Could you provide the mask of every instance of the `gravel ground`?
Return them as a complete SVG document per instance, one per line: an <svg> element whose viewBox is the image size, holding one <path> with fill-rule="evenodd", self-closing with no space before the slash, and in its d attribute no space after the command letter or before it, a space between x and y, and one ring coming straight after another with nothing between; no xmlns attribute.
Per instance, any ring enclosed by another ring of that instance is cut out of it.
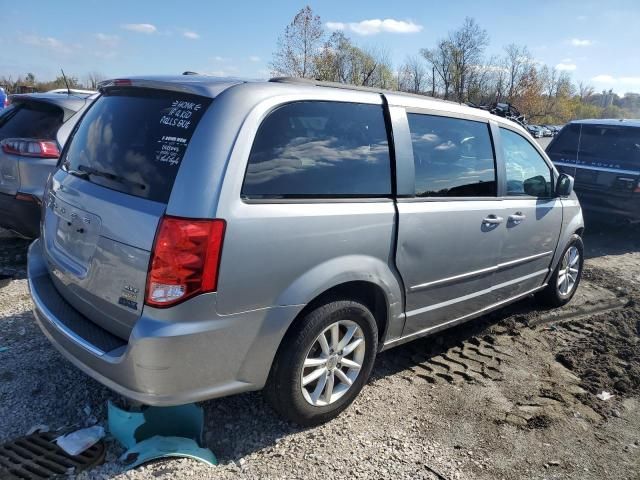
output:
<svg viewBox="0 0 640 480"><path fill-rule="evenodd" d="M372 378L353 406L337 419L321 427L303 430L281 422L256 392L205 403L207 444L221 461L214 469L191 460L162 460L126 473L116 459L122 451L108 440L107 463L78 477L84 479L278 478L310 478L541 479L638 479L640 468L640 240L639 229L607 228L605 233L589 233L585 241L589 258L580 290L571 305L557 311L542 311L529 299L436 336L419 340L379 355ZM22 435L35 425L44 424L52 428L89 425L106 421L105 403L116 396L70 365L49 344L34 323L24 272L26 242L0 235L0 346L9 348L0 354L0 442ZM605 402L595 396L605 389L614 397Z"/></svg>

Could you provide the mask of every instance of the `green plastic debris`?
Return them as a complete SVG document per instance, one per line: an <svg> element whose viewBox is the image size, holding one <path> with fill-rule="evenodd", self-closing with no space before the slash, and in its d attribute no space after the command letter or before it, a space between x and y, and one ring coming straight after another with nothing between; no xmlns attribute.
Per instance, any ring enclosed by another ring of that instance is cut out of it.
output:
<svg viewBox="0 0 640 480"><path fill-rule="evenodd" d="M110 401L108 403L108 428L110 433L115 438L126 448L134 447L136 443L135 433L139 426L144 423L144 414L137 412L129 412L119 408Z"/></svg>
<svg viewBox="0 0 640 480"><path fill-rule="evenodd" d="M179 437L170 437L154 436L137 444L122 455L123 456L119 459L132 469L152 460L168 457L185 457L204 462L212 466L217 465L217 460L214 454L208 449L199 447L197 443L191 439Z"/></svg>
<svg viewBox="0 0 640 480"><path fill-rule="evenodd" d="M127 450L120 459L132 468L154 459L165 457L188 457L203 461L211 465L217 465L216 456L208 449L202 448L203 442L204 412L202 408L194 404L171 407L145 407L139 412L130 412L122 409L109 402L108 407L108 427L111 435L119 441Z"/></svg>

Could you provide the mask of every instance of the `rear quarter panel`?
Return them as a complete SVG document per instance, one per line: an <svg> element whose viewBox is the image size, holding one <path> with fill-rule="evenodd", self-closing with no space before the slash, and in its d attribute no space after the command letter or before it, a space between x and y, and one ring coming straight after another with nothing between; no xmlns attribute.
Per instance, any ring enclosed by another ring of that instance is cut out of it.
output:
<svg viewBox="0 0 640 480"><path fill-rule="evenodd" d="M381 96L371 93L310 89L297 93L289 87L280 95L272 95L250 107L237 135L227 131L236 140L230 152L214 216L227 220L227 225L220 268L216 309L222 314L288 305L304 305L326 290L345 282L356 280L367 281L380 287L386 294L390 323L387 331L389 336L399 336L403 325L402 288L394 263L396 217L395 206L391 199L356 201L272 201L268 202L242 201L240 194L251 146L259 125L272 109L281 104L299 100L330 100L382 104Z"/></svg>

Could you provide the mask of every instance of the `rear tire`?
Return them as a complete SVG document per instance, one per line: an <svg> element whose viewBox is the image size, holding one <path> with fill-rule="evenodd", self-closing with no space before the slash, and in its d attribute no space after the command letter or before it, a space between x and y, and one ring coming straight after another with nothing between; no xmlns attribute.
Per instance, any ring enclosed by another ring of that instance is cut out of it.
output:
<svg viewBox="0 0 640 480"><path fill-rule="evenodd" d="M574 234L565 248L559 262L546 287L536 294L536 299L542 304L554 308L560 307L568 303L572 298L577 290L582 276L584 256L584 246L581 238L578 234Z"/></svg>
<svg viewBox="0 0 640 480"><path fill-rule="evenodd" d="M298 320L284 338L276 355L264 392L266 400L283 418L303 426L313 426L329 421L337 416L352 403L369 378L376 357L378 333L375 318L367 307L359 302L348 300L336 300L315 308Z"/></svg>

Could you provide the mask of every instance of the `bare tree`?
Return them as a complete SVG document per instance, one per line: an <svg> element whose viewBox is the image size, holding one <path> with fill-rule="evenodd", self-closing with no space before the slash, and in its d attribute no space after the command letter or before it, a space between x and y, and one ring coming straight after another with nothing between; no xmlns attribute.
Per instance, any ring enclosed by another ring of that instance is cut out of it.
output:
<svg viewBox="0 0 640 480"><path fill-rule="evenodd" d="M454 77L453 62L454 47L448 39L439 41L436 47L432 49L421 49L420 53L432 67L434 74L434 80L437 74L438 80L442 87L444 99L448 99L450 95ZM435 87L433 93L435 97Z"/></svg>
<svg viewBox="0 0 640 480"><path fill-rule="evenodd" d="M473 18L466 17L463 26L449 35L449 41L451 45L451 55L455 97L460 102L466 101L468 77L475 71L477 72L477 67L481 64L484 51L489 42L489 37L486 31L479 26Z"/></svg>
<svg viewBox="0 0 640 480"><path fill-rule="evenodd" d="M283 36L278 39L278 46L271 65L273 75L282 75L306 78L312 78L314 74L315 59L322 47L324 32L321 21L319 16L315 15L310 7L306 6L298 12L292 21L286 28Z"/></svg>
<svg viewBox="0 0 640 480"><path fill-rule="evenodd" d="M317 79L365 86L371 86L383 88L392 88L395 82L389 55L382 49L363 49L353 44L350 39L341 32L335 32L324 44L321 52L315 58L315 69Z"/></svg>
<svg viewBox="0 0 640 480"><path fill-rule="evenodd" d="M422 60L416 56L409 56L399 70L399 81L401 81L402 85L398 84L398 90L407 91L413 93L422 93L428 80L427 70Z"/></svg>
<svg viewBox="0 0 640 480"><path fill-rule="evenodd" d="M507 85L506 92L507 98L511 101L519 94L524 80L530 73L529 71L532 64L532 59L528 49L524 46L520 46L511 44L505 47L506 56L504 66L507 71Z"/></svg>
<svg viewBox="0 0 640 480"><path fill-rule="evenodd" d="M585 83L581 80L578 84L578 92L579 98L581 102L587 102L594 95L595 91L593 86Z"/></svg>
<svg viewBox="0 0 640 480"><path fill-rule="evenodd" d="M104 75L99 72L89 72L86 77L86 85L89 89L96 90L98 86L98 84L106 79Z"/></svg>

